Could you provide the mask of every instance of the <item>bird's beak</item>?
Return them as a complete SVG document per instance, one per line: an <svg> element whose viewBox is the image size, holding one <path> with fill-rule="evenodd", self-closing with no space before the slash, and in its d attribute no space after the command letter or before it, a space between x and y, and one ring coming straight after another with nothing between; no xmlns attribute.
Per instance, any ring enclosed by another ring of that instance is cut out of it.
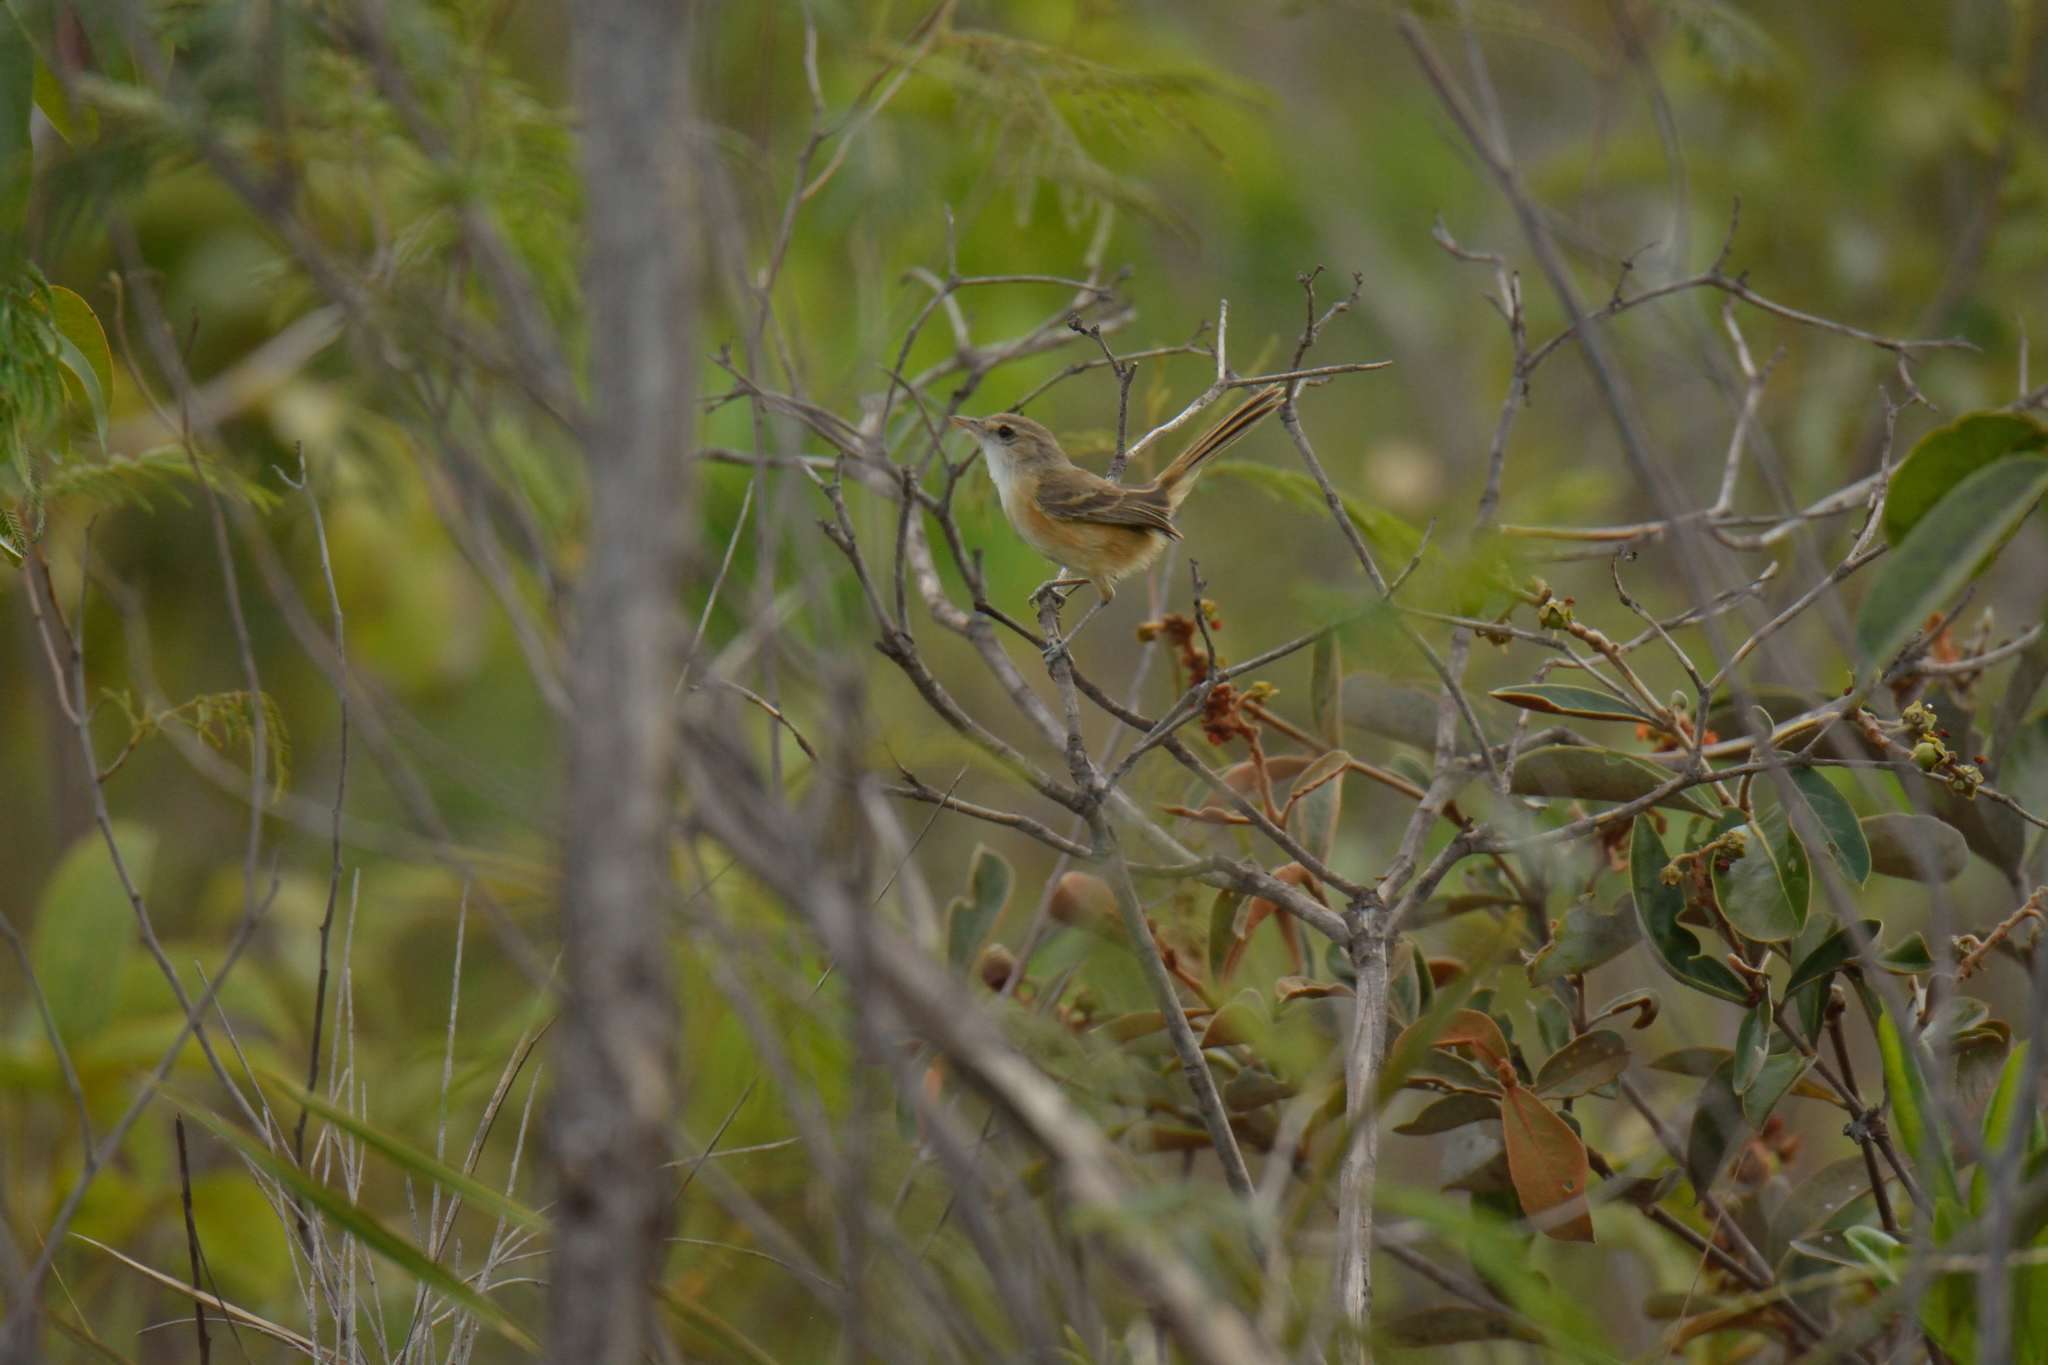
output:
<svg viewBox="0 0 2048 1365"><path fill-rule="evenodd" d="M980 424L977 419L960 415L954 415L948 419L950 425L971 434L978 432Z"/></svg>

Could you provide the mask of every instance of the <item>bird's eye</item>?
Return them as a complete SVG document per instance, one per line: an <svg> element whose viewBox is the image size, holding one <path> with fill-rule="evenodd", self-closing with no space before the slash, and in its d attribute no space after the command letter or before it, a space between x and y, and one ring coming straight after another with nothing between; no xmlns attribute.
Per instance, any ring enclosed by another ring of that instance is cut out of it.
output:
<svg viewBox="0 0 2048 1365"><path fill-rule="evenodd" d="M996 432L998 438L1006 442L1013 440L1016 433L1014 428L1008 424L1002 424L997 427Z"/></svg>

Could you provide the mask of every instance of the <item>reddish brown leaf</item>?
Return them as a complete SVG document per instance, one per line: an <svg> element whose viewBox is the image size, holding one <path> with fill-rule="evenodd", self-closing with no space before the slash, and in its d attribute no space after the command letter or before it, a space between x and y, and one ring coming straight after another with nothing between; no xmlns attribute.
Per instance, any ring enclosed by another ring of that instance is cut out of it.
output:
<svg viewBox="0 0 2048 1365"><path fill-rule="evenodd" d="M1259 804L1259 785L1256 766L1249 760L1232 765L1221 774L1224 784L1241 797L1255 805ZM1315 761L1314 756L1303 754L1282 754L1266 758L1265 769L1269 780L1276 787L1299 775ZM1196 818L1207 818L1233 810L1220 794L1211 793L1196 814Z"/></svg>
<svg viewBox="0 0 2048 1365"><path fill-rule="evenodd" d="M1432 1045L1437 1047L1468 1046L1480 1055L1480 1060L1497 1072L1509 1067L1509 1048L1497 1023L1483 1012L1460 1008L1452 1013L1444 1028Z"/></svg>
<svg viewBox="0 0 2048 1365"><path fill-rule="evenodd" d="M1525 1212L1546 1235L1558 1240L1590 1242L1595 1238L1586 1197L1590 1175L1587 1153L1579 1136L1532 1091L1518 1086L1509 1088L1502 1098L1502 1116L1507 1162L1516 1192Z"/></svg>
<svg viewBox="0 0 2048 1365"><path fill-rule="evenodd" d="M1267 918L1280 915L1279 930L1296 974L1300 974L1306 969L1298 935L1291 916L1281 913L1277 903L1263 897L1255 897L1250 901L1243 914L1234 940L1225 955L1218 981L1227 980L1236 970L1257 927ZM1274 877L1321 900L1320 890L1312 875L1297 863L1289 863L1275 870Z"/></svg>
<svg viewBox="0 0 2048 1365"><path fill-rule="evenodd" d="M1275 1001L1283 1004L1293 1000L1305 998L1312 999L1338 995L1349 996L1354 994L1353 987L1341 982L1324 982L1297 975L1280 977L1274 984Z"/></svg>
<svg viewBox="0 0 2048 1365"><path fill-rule="evenodd" d="M1119 1042L1125 1042L1160 1031L1165 1027L1165 1020L1161 1011L1151 1010L1125 1014L1103 1021L1091 1031Z"/></svg>

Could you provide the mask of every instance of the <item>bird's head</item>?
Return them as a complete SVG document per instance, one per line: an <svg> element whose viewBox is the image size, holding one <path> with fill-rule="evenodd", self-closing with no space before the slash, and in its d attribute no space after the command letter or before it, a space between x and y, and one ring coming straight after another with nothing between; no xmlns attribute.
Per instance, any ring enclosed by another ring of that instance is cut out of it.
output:
<svg viewBox="0 0 2048 1365"><path fill-rule="evenodd" d="M950 419L952 425L968 433L993 470L1005 474L1038 472L1070 463L1051 432L1035 421L1014 413L999 413L983 418L956 416Z"/></svg>

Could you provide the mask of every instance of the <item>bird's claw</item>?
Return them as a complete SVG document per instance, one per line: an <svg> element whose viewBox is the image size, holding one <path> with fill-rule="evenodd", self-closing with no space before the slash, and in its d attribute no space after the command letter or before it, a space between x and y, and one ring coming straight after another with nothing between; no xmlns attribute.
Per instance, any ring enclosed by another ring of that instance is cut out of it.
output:
<svg viewBox="0 0 2048 1365"><path fill-rule="evenodd" d="M1043 660L1048 669L1056 665L1061 658L1070 657L1067 638L1055 637L1046 643L1041 652Z"/></svg>
<svg viewBox="0 0 2048 1365"><path fill-rule="evenodd" d="M1049 580L1033 590L1028 599L1029 603L1034 606L1042 605L1048 601L1063 609L1069 597L1078 588L1071 586L1064 586L1057 580Z"/></svg>

